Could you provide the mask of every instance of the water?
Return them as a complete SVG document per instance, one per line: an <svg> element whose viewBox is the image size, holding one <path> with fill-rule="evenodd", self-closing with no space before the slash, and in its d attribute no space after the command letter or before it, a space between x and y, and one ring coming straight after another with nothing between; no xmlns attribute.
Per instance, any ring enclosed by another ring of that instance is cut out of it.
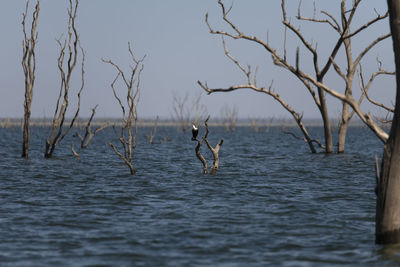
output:
<svg viewBox="0 0 400 267"><path fill-rule="evenodd" d="M226 132L221 128L211 128L209 138L214 145L223 137L225 141L220 152L220 171L215 175L202 175L202 166L194 152L195 143L190 140L190 133L184 135L173 128L159 127L156 142L167 133L171 141L150 145L146 140L147 129L140 129L134 163L138 175L131 176L128 169L106 143L110 140L116 141L110 128L94 138L86 150L78 151L83 162L78 162L71 152L71 137L67 137L56 150L53 159L43 159L44 140L49 132L44 128L33 128L30 160L20 159L21 139L20 128L0 129L0 266L237 266L308 266L335 265L392 266L399 262L397 248L382 248L374 243L375 194L374 161L375 154L381 155L383 145L367 129L354 127L349 130L347 152L343 155L310 154L306 145L281 132L280 128L271 128L269 132L254 132L249 128L240 127L234 132ZM317 136L322 137L322 128L311 128L311 132Z"/></svg>

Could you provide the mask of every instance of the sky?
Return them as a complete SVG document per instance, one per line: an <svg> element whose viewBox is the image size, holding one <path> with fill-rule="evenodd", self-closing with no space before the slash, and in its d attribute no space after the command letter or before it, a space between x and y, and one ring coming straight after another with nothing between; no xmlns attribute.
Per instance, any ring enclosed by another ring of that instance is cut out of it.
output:
<svg viewBox="0 0 400 267"><path fill-rule="evenodd" d="M236 107L241 118L286 118L290 116L278 103L269 96L248 90L208 95L197 85L197 81L207 82L209 87L227 87L231 85L246 83L246 78L225 55L220 37L210 34L204 19L208 12L210 24L216 29L231 30L223 21L217 0L81 0L78 8L77 27L82 45L86 53L85 72L85 88L82 94L80 117L89 117L91 108L98 104L97 117L121 117L121 111L118 103L114 98L110 85L116 73L111 66L102 62L102 58L112 60L128 71L130 64L128 41L137 57L146 55L142 77L141 96L139 106L139 118L171 118L174 96L182 98L187 94L189 108L192 100L201 93L201 102L212 117L220 117L223 109ZM53 116L60 83L60 75L56 65L59 50L56 39L67 32L67 0L41 0L41 8L38 25L37 68L31 116L40 118ZM21 22L26 2L22 0L3 0L0 12L0 31L2 35L0 46L0 117L23 117L24 79L21 63L23 34ZM258 85L268 86L273 81L275 91L279 93L285 101L306 118L319 118L318 111L303 85L288 71L273 65L270 55L257 44L227 38L226 42L231 54L245 66L259 67ZM268 41L272 46L282 53L284 34L280 4L281 0L236 0L229 15L232 21L244 32ZM296 19L298 4L297 0L289 0L286 5L291 22L299 27L307 39L317 45L322 65L336 41L337 33L326 25L300 22ZM370 51L362 64L366 77L377 70L376 57L381 60L385 69L394 70L391 39L387 39ZM387 10L386 1L363 0L356 14L354 29L370 20L378 12L383 14ZM394 96L395 81L392 77L379 79L370 90L371 97L390 106ZM364 47L378 36L389 32L388 20L384 20L353 39L354 57ZM338 18L341 1L321 0L317 2L317 17L321 8ZM73 113L80 80L80 69L74 72L70 98L71 105L69 114ZM290 32L287 37L288 60L294 65L296 48L300 43ZM330 69L325 83L343 93L343 82L334 71ZM301 69L313 73L309 54L300 46ZM337 119L342 104L336 100L328 96L330 116ZM313 1L302 0L303 15L313 16ZM383 117L383 112L364 101L363 109ZM343 58L344 52L342 48L337 60L346 70ZM28 21L29 25L35 1L31 0ZM354 83L354 95L359 95L358 79ZM228 7L232 1L224 1ZM123 88L118 92L123 96Z"/></svg>

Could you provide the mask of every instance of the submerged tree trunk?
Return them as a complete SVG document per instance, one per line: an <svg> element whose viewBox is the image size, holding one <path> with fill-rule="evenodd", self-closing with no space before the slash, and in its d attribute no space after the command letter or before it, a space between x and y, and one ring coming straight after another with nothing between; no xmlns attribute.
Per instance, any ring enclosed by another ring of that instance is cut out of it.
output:
<svg viewBox="0 0 400 267"><path fill-rule="evenodd" d="M61 78L61 84L52 123L50 135L46 141L44 157L47 158L51 158L56 147L59 144L72 128L79 114L80 108L80 96L84 86L84 76L85 72L84 69L85 53L82 47L80 47L82 54L81 77L81 86L77 95L78 97L78 102L75 114L72 119L69 126L64 129L64 125L69 104L69 95L71 78L77 62L78 49L78 45L80 46L79 36L76 29L75 24L79 2L79 0L75 0L75 5L73 5L73 0L69 0L68 19L68 31L66 39L62 42L60 38L56 40L60 48L60 53L58 59L58 66ZM66 64L64 65L65 56L67 56Z"/></svg>
<svg viewBox="0 0 400 267"><path fill-rule="evenodd" d="M128 44L128 48L133 64L130 69L130 73L126 74L117 64L110 60L106 60L102 59L103 62L112 65L117 70L117 74L111 85L112 90L115 98L118 102L122 111L122 124L120 133L118 133L115 126L113 127L115 134L121 145L122 149L118 149L117 146L110 142L108 144L114 151L125 163L129 167L131 175L135 175L136 170L133 164L133 151L136 147L136 141L138 130L138 112L137 108L140 98L141 74L144 68L143 62L145 58L145 56L141 59L136 59L129 43ZM121 76L122 82L126 88L126 100L124 103L118 95L115 84Z"/></svg>
<svg viewBox="0 0 400 267"><path fill-rule="evenodd" d="M23 21L22 21L24 37L23 44L23 52L22 65L24 73L25 79L25 90L24 111L23 134L22 151L21 156L27 159L29 154L30 132L30 128L31 106L33 95L33 89L35 80L36 60L35 51L35 47L37 40L37 33L36 29L37 27L38 19L40 8L40 0L38 0L33 15L32 23L30 31L30 37L28 37L26 30L26 18L28 11L29 4L29 0L27 0L25 13L23 15Z"/></svg>
<svg viewBox="0 0 400 267"><path fill-rule="evenodd" d="M345 103L343 103L343 105L347 105L347 107L344 107L342 111L342 116L338 132L338 142L337 153L340 154L344 153L345 147L346 138L349 121L346 117L345 115L345 111L348 110L348 105Z"/></svg>
<svg viewBox="0 0 400 267"><path fill-rule="evenodd" d="M202 162L203 166L203 174L207 174L208 173L207 168L207 162L203 155L201 154L200 149L202 145L203 140L204 141L211 152L213 156L214 160L213 162L213 166L210 167L210 174L216 174L219 168L219 152L224 140L222 138L215 147L212 147L208 140L208 135L209 131L208 124L208 120L210 119L210 115L209 114L204 123L205 125L206 131L201 141L193 136L192 141L197 141L197 145L195 149L196 155L198 159Z"/></svg>
<svg viewBox="0 0 400 267"><path fill-rule="evenodd" d="M320 110L323 121L324 130L325 142L325 152L328 153L332 153L333 151L333 145L331 129L330 125L329 116L326 103L326 98L324 90L320 88L318 88L318 92L321 105L321 106Z"/></svg>
<svg viewBox="0 0 400 267"><path fill-rule="evenodd" d="M391 244L400 242L400 153L400 0L388 0L388 7L390 15L390 26L392 34L396 71L396 85L397 83L395 111L389 138L384 147L384 151L382 160L380 176L377 173L377 186L376 191L377 195L376 212L376 243L381 244Z"/></svg>

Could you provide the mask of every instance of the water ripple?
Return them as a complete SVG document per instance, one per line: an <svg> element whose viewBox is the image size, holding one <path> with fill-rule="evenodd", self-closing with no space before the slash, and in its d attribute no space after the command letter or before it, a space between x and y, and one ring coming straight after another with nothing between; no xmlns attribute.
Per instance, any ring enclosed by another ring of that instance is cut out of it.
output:
<svg viewBox="0 0 400 267"><path fill-rule="evenodd" d="M46 128L33 128L32 135L39 138L32 138L32 157L28 160L20 159L17 149L21 137L19 129L0 129L0 234L3 240L0 244L0 260L4 266L137 266L319 266L324 265L389 266L398 260L393 257L385 257L374 243L374 217L375 209L373 155L381 150L381 144L363 128L352 129L350 137L351 145L345 155L310 155L306 146L281 134L279 128L273 128L267 133L254 133L248 128L238 128L236 132L227 134L222 128L211 128L214 144L222 136L225 141L221 151L220 171L215 175L201 175L201 164L194 155L194 142L174 129L159 127L160 135L167 132L172 141L154 145L147 144L144 136L139 136L134 162L138 174L131 177L127 168L113 153L106 143L114 137L111 129L100 133L87 150L81 151L81 164L70 154L70 136L57 148L55 157L49 161L42 158L43 138L48 133ZM322 128L312 128L313 133L322 135Z"/></svg>

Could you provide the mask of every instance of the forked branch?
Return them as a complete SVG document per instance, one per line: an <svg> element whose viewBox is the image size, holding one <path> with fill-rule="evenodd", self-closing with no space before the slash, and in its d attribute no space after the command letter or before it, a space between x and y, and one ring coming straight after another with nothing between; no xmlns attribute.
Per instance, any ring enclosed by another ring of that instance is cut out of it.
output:
<svg viewBox="0 0 400 267"><path fill-rule="evenodd" d="M34 11L32 16L32 20L30 32L30 36L28 36L26 29L26 19L28 12L29 0L27 0L26 5L25 13L23 13L22 26L24 37L22 44L23 51L22 62L21 62L24 74L25 82L24 112L23 133L22 150L21 157L28 158L29 153L30 133L30 128L31 106L33 95L33 89L35 80L36 62L35 46L36 46L38 34L37 31L37 27L40 9L40 0L38 0Z"/></svg>
<svg viewBox="0 0 400 267"><path fill-rule="evenodd" d="M57 40L60 48L60 52L58 60L58 66L61 78L61 84L52 123L52 127L50 135L46 142L45 154L44 155L46 159L52 157L55 147L60 143L74 125L75 121L79 115L81 94L85 84L84 76L85 76L84 64L85 60L85 53L83 49L80 45L79 36L75 24L79 2L79 0L75 0L75 4L73 4L73 0L69 0L68 18L68 28L67 37L62 43L61 38ZM77 94L78 102L76 111L68 127L63 128L69 104L69 98L71 78L78 60L78 44L82 54L81 75L81 86ZM66 63L64 60L67 54Z"/></svg>
<svg viewBox="0 0 400 267"><path fill-rule="evenodd" d="M307 142L312 153L316 153L316 150L313 144L313 138L311 138L305 126L302 121L302 116L297 112L289 105L285 102L281 96L272 89L273 84L272 81L268 88L264 87L258 87L256 84L256 79L257 75L255 73L253 79L251 69L249 66L248 70L241 66L238 60L237 60L230 54L225 42L223 38L222 41L224 48L225 54L243 73L247 79L247 84L233 85L227 88L209 88L207 83L197 82L208 94L219 92L228 92L243 89L250 89L254 91L264 93L272 97L286 110L290 113L295 120L298 126L302 132Z"/></svg>
<svg viewBox="0 0 400 267"><path fill-rule="evenodd" d="M208 140L208 132L209 134L208 121L210 117L211 116L208 116L204 123L206 128L206 131L201 141L197 138L192 139L193 141L197 141L197 146L196 144L195 152L197 157L201 162L203 166L203 174L207 174L208 173L207 166L207 162L203 155L201 154L200 149L202 145L203 140L204 141L211 152L212 152L213 156L213 165L210 169L209 173L212 174L216 174L219 168L219 152L224 140L222 138L215 147L212 147Z"/></svg>
<svg viewBox="0 0 400 267"><path fill-rule="evenodd" d="M91 124L93 119L95 115L96 109L99 106L97 105L93 108L92 109L92 113L86 125L85 129L85 133L83 137L79 134L78 135L81 141L81 148L87 148L90 142L97 133L103 130L109 126L108 123L105 123L98 127L93 131L92 132L92 128Z"/></svg>
<svg viewBox="0 0 400 267"><path fill-rule="evenodd" d="M361 64L358 71L359 81L359 85L363 95L365 95L365 96L370 103L377 106L382 108L391 113L394 113L394 108L392 108L382 103L375 101L369 97L368 92L369 89L375 78L379 76L380 75L395 75L395 72L385 71L387 70L382 70L380 66L379 70L372 74L367 84L365 84L363 75L362 71L362 67Z"/></svg>
<svg viewBox="0 0 400 267"><path fill-rule="evenodd" d="M137 106L140 99L140 78L144 67L143 63L145 56L141 59L136 59L131 48L130 43L128 43L128 49L134 66L131 66L129 76L126 76L125 72L117 64L110 60L106 60L102 59L103 62L112 65L117 70L117 74L111 85L114 96L118 102L122 112L122 125L119 134L114 124L113 128L116 136L121 144L123 152L121 152L119 148L111 142L108 143L113 150L125 163L129 168L132 175L136 173L136 170L133 165L133 150L136 146L136 140L138 129L137 121L138 119ZM116 84L120 76L126 89L126 101L122 101L117 93Z"/></svg>

